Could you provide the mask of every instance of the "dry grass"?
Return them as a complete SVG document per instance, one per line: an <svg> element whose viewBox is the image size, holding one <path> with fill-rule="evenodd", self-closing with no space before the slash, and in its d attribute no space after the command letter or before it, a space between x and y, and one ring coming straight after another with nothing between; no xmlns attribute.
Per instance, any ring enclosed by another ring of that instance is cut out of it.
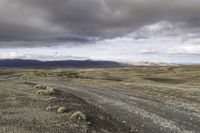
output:
<svg viewBox="0 0 200 133"><path fill-rule="evenodd" d="M37 89L46 90L47 88L47 86L39 85L37 85L33 88Z"/></svg>
<svg viewBox="0 0 200 133"><path fill-rule="evenodd" d="M78 112L74 112L71 116L71 119L77 122L86 121L86 117L85 114L84 114L80 111L76 111Z"/></svg>
<svg viewBox="0 0 200 133"><path fill-rule="evenodd" d="M53 102L57 100L57 98L55 97L51 97L46 100L49 102Z"/></svg>
<svg viewBox="0 0 200 133"><path fill-rule="evenodd" d="M60 107L56 106L49 106L45 109L48 111L54 111L58 109Z"/></svg>
<svg viewBox="0 0 200 133"><path fill-rule="evenodd" d="M0 115L3 117L0 117L0 133L8 132L25 133L33 132L37 133L50 132L72 132L76 133L83 132L95 132L111 130L110 132L125 132L129 130L124 127L120 122L113 120L109 116L107 121L99 119L99 116L108 116L100 110L98 110L83 100L73 95L66 93L67 94L59 93L62 91L46 86L33 84L35 83L31 81L42 82L46 77L34 77L31 75L34 70L16 70L27 76L22 77L25 79L9 80L1 81L0 84ZM80 110L84 112L90 112L92 121L92 125L88 126L90 121L88 119L88 123L85 122L86 118L82 112L75 112L76 110ZM75 74L71 74L67 77L63 76L65 79L69 77L76 81ZM57 81L56 76L55 80L51 77L47 77L48 78L53 81ZM67 110L62 108L58 110L58 108L64 106L62 105L66 106ZM67 113L58 114L57 112L65 112ZM51 71L49 70L41 70L44 71ZM57 73L56 71L51 73ZM72 115L73 111L75 113Z"/></svg>
<svg viewBox="0 0 200 133"><path fill-rule="evenodd" d="M50 87L46 87L46 89L44 90L39 90L35 93L42 95L55 95L56 94L56 90L55 89Z"/></svg>
<svg viewBox="0 0 200 133"><path fill-rule="evenodd" d="M59 107L57 111L57 113L65 113L67 110L67 108L65 107Z"/></svg>
<svg viewBox="0 0 200 133"><path fill-rule="evenodd" d="M84 85L82 86L95 87L101 89L114 89L122 91L129 91L134 94L152 99L159 100L172 100L177 99L175 100L196 104L199 100L199 93L191 90L197 90L200 85L200 66L168 66L164 67L136 67L118 68L96 69L60 69L59 71L51 70L36 70L39 72L44 72L38 75L48 75L46 76L35 76L34 74L35 70L27 74L34 79L43 81L47 80L58 81L60 80L74 83ZM188 92L193 91L188 94Z"/></svg>

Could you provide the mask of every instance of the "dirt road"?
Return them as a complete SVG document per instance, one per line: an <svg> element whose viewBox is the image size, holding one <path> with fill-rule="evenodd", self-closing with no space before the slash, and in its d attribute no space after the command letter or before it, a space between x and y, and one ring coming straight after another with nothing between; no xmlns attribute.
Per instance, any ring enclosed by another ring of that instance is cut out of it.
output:
<svg viewBox="0 0 200 133"><path fill-rule="evenodd" d="M113 118L108 114L86 102L86 101L76 96L53 88L55 92L47 95L41 95L37 93L40 89L34 87L38 85L23 81L25 80L16 79L11 75L9 76L0 76L0 133L127 133L131 132L131 128L125 124ZM61 108L65 108L62 113L57 111ZM76 116L72 117L74 114L82 116Z"/></svg>
<svg viewBox="0 0 200 133"><path fill-rule="evenodd" d="M200 112L197 110L189 110L179 107L172 103L165 103L158 101L153 101L149 99L140 98L131 93L124 91L119 91L104 89L99 89L80 86L76 85L72 85L61 83L44 83L47 85L55 87L61 89L66 92L71 93L87 101L87 102L99 107L103 110L111 115L115 118L123 122L132 127L132 132L146 132L150 133L161 132L178 132L183 133L183 132L187 133L192 132L196 133L200 132Z"/></svg>
<svg viewBox="0 0 200 133"><path fill-rule="evenodd" d="M2 85L6 85L4 82L8 83L8 87L9 89L9 84L15 88L23 88L24 92L27 89L26 86L19 87L14 85L13 81L21 83L25 83L25 82L53 87L57 90L61 90L78 98L82 99L82 101L86 102L91 109L95 106L96 109L104 114L106 114L115 121L115 123L119 122L119 125L124 124L127 130L121 133L130 132L149 133L200 133L200 86L199 82L200 78L199 76L200 72L199 68L192 69L188 68L180 67L176 68L176 73L170 71L172 69L162 68L158 69L148 68L139 69L135 68L128 69L104 70L102 69L98 70L94 69L90 70L50 70L46 71L42 70L28 70L26 71L22 70L21 77L15 74L9 75L4 75L0 77L0 81L2 81ZM6 80L14 80L11 82Z"/></svg>

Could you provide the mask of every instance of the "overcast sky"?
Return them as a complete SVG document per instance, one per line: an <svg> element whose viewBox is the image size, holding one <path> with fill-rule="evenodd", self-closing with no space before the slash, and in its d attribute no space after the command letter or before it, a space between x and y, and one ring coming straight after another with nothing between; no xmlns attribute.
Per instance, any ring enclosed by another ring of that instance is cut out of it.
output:
<svg viewBox="0 0 200 133"><path fill-rule="evenodd" d="M0 0L0 59L17 58L28 59L51 60L80 59L97 59L104 60L127 61L131 62L138 61L181 63L200 63L200 0Z"/></svg>

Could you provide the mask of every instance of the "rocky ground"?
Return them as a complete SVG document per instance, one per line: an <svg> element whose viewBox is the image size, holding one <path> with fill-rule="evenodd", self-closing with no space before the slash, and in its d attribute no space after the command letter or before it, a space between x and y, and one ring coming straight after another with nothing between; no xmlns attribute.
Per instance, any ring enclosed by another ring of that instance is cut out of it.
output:
<svg viewBox="0 0 200 133"><path fill-rule="evenodd" d="M52 92L45 94L38 93L38 91L44 90L34 86L37 84L32 84L16 79L12 79L8 80L1 80L0 83L0 133L87 133L95 133L100 132L104 133L113 132L130 132L130 128L124 124L114 119L108 114L93 106L89 104L82 99L78 97L71 94L56 90L52 94Z"/></svg>
<svg viewBox="0 0 200 133"><path fill-rule="evenodd" d="M28 132L62 132L77 133L81 132L102 133L126 133L130 132L149 133L161 132L194 133L200 133L200 126L200 66L184 66L172 67L146 67L124 68L96 69L5 69L1 71L0 76L0 132L15 132L19 133Z"/></svg>

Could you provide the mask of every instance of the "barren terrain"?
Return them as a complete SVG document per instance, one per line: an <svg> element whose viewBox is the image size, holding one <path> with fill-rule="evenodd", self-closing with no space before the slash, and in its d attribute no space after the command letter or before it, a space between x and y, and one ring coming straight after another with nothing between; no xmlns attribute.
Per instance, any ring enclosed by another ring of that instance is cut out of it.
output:
<svg viewBox="0 0 200 133"><path fill-rule="evenodd" d="M23 133L53 132L58 133L68 132L71 133L87 132L110 133L143 132L147 133L164 132L192 132L196 133L200 132L200 66L178 66L168 67L145 67L123 68L91 69L5 69L1 69L0 74L0 132Z"/></svg>

